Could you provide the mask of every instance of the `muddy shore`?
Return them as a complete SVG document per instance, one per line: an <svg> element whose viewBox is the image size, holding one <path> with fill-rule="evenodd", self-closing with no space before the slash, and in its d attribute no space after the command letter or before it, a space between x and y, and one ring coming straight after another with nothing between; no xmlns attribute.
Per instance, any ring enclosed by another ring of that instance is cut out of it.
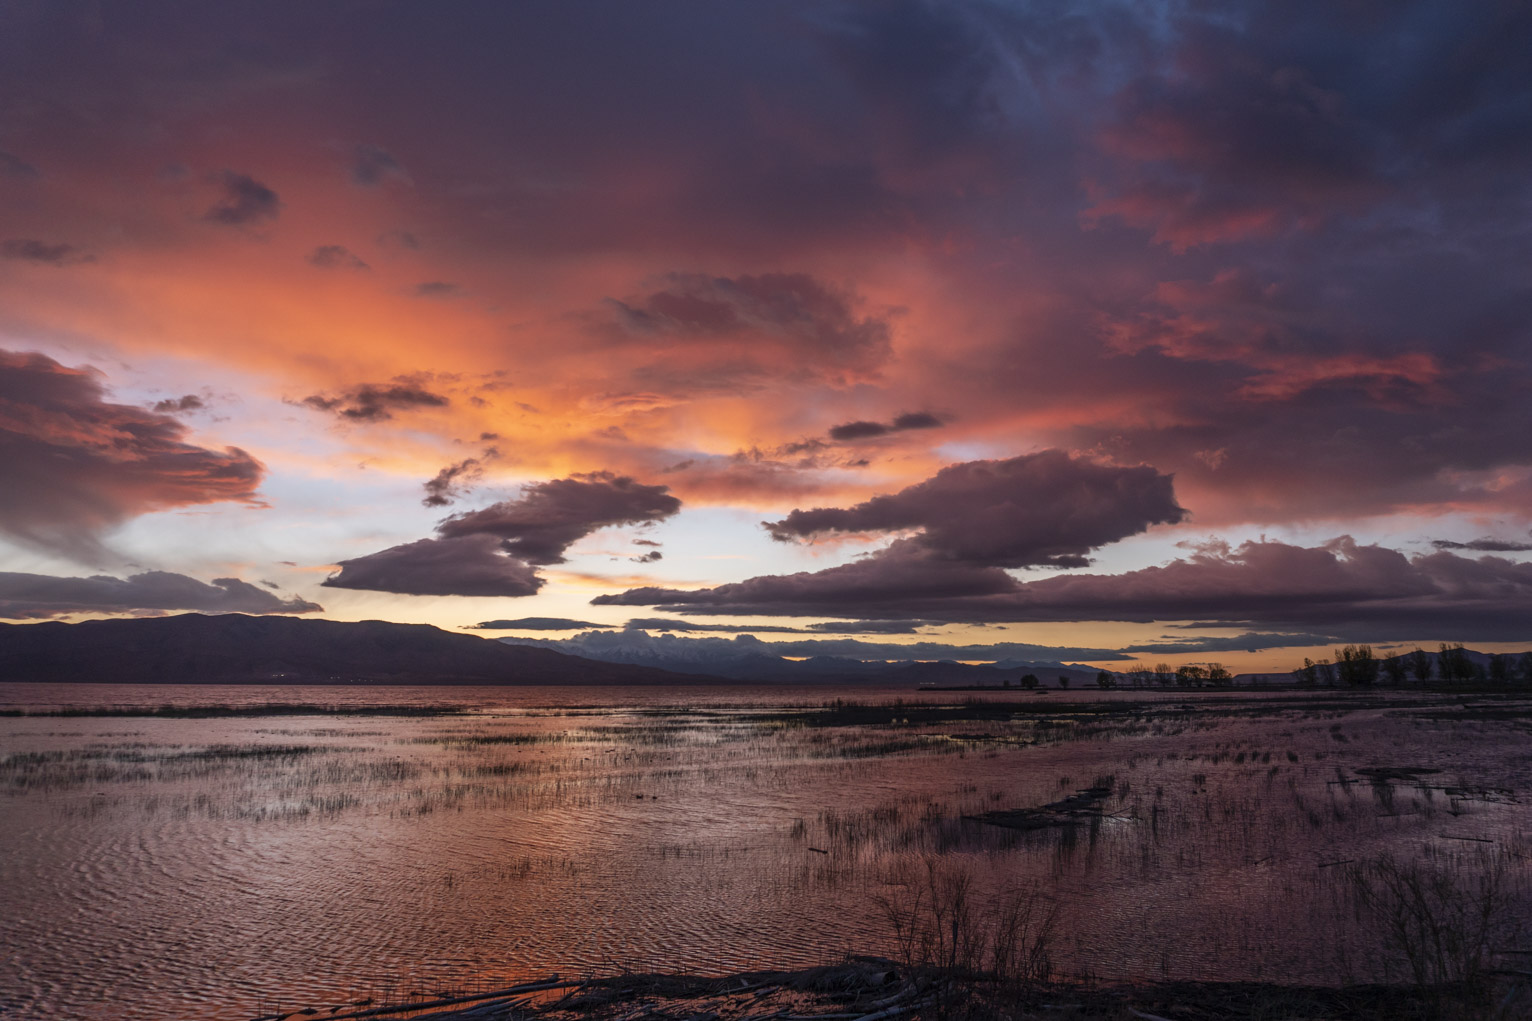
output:
<svg viewBox="0 0 1532 1021"><path fill-rule="evenodd" d="M357 1003L296 1008L249 1021L299 1021L310 1016L340 1021L768 1021L886 1021L950 1021L1064 1019L1083 1021L1277 1021L1455 1021L1532 1018L1532 974L1508 969L1471 988L1367 985L1338 988L1255 983L1177 982L1106 984L1082 981L1024 984L999 983L984 975L952 975L930 970L909 969L884 958L856 957L837 965L789 971L759 971L720 977L655 974L631 974L581 980L548 979L509 988L401 1004Z"/></svg>

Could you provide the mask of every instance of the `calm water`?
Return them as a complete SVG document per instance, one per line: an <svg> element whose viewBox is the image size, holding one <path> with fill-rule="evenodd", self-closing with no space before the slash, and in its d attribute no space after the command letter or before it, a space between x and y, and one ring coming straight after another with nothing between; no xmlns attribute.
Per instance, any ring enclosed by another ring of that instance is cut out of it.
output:
<svg viewBox="0 0 1532 1021"><path fill-rule="evenodd" d="M0 1014L19 1017L243 1019L269 1010L480 987L546 974L658 969L712 972L820 963L848 952L893 952L888 906L907 904L928 861L970 874L982 896L1031 889L1061 906L1054 956L1061 970L1115 978L1177 977L1341 981L1381 977L1387 959L1349 905L1345 861L1390 853L1472 881L1499 868L1508 916L1528 916L1532 759L1527 702L1466 703L1439 697L1150 693L1137 712L1094 713L1135 696L1095 692L1029 696L1034 703L1087 702L1082 713L920 715L919 702L955 704L967 694L768 688L600 689L145 687L0 685L0 707L314 704L468 707L464 714L373 716L341 712L209 719L39 716L0 718L0 949ZM1089 786L1110 787L1100 820L1021 834L964 817L1043 804ZM868 704L903 698L907 707L869 720L818 711L836 697ZM1355 770L1378 766L1435 768L1418 779L1367 780Z"/></svg>

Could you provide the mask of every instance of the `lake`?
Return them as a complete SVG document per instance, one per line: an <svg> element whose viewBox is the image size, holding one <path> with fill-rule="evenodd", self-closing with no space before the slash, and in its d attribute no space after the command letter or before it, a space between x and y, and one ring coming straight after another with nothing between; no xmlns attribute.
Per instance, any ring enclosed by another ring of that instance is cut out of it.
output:
<svg viewBox="0 0 1532 1021"><path fill-rule="evenodd" d="M3 685L0 711L112 711L112 715L8 715L0 719L0 938L8 964L0 978L0 1015L234 1021L273 1011L488 988L532 977L646 970L717 972L829 962L849 953L908 954L900 932L933 892L967 888L976 919L993 905L1024 903L1054 916L1043 947L1055 973L1114 979L1184 978L1338 982L1405 978L1401 956L1358 899L1370 866L1388 859L1453 883L1463 901L1492 896L1497 927L1532 917L1531 696L1332 691L930 692L741 686L665 689Z"/></svg>

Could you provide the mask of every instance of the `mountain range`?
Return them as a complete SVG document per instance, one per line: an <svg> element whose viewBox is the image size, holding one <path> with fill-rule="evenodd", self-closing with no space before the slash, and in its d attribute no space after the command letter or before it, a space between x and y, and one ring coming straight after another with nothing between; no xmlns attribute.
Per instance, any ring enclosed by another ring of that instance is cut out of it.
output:
<svg viewBox="0 0 1532 1021"><path fill-rule="evenodd" d="M615 664L640 665L682 673L699 674L745 682L814 684L833 683L886 684L890 686L939 685L1000 685L1006 680L1017 681L1022 674L1034 673L1048 686L1056 686L1059 677L1068 677L1074 687L1095 682L1097 668L1050 661L1001 660L992 664L975 664L944 660L882 660L823 655L800 659L777 656L772 644L744 634L731 637L685 637L669 634L650 634L641 629L618 631L588 631L566 639L500 638L504 644L550 650Z"/></svg>
<svg viewBox="0 0 1532 1021"><path fill-rule="evenodd" d="M454 634L429 625L373 621L351 622L271 616L185 614L164 617L0 625L0 680L40 682L204 683L258 682L303 684L382 683L655 685L706 683L710 678L642 666L606 663L544 649L516 646L475 636Z"/></svg>

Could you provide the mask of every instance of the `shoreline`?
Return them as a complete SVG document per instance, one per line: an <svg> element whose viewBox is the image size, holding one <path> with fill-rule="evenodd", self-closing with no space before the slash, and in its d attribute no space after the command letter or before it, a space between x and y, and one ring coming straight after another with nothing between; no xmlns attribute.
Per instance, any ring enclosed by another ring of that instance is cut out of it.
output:
<svg viewBox="0 0 1532 1021"><path fill-rule="evenodd" d="M632 974L564 981L558 976L487 992L388 1006L359 1001L337 1006L311 1005L285 1012L270 1012L243 1021L297 1021L312 1016L344 1021L801 1021L818 1018L852 1021L977 1021L981 1019L1080 1019L1084 1021L1180 1021L1184 1019L1301 1019L1311 1021L1466 1019L1491 1016L1508 1019L1532 1017L1531 973L1500 971L1475 986L1429 987L1372 984L1339 987L1215 981L1097 982L1089 978L1027 983L1003 982L984 974L958 974L934 968L909 968L885 957L853 956L839 964L786 971L750 971L719 977L658 973Z"/></svg>

